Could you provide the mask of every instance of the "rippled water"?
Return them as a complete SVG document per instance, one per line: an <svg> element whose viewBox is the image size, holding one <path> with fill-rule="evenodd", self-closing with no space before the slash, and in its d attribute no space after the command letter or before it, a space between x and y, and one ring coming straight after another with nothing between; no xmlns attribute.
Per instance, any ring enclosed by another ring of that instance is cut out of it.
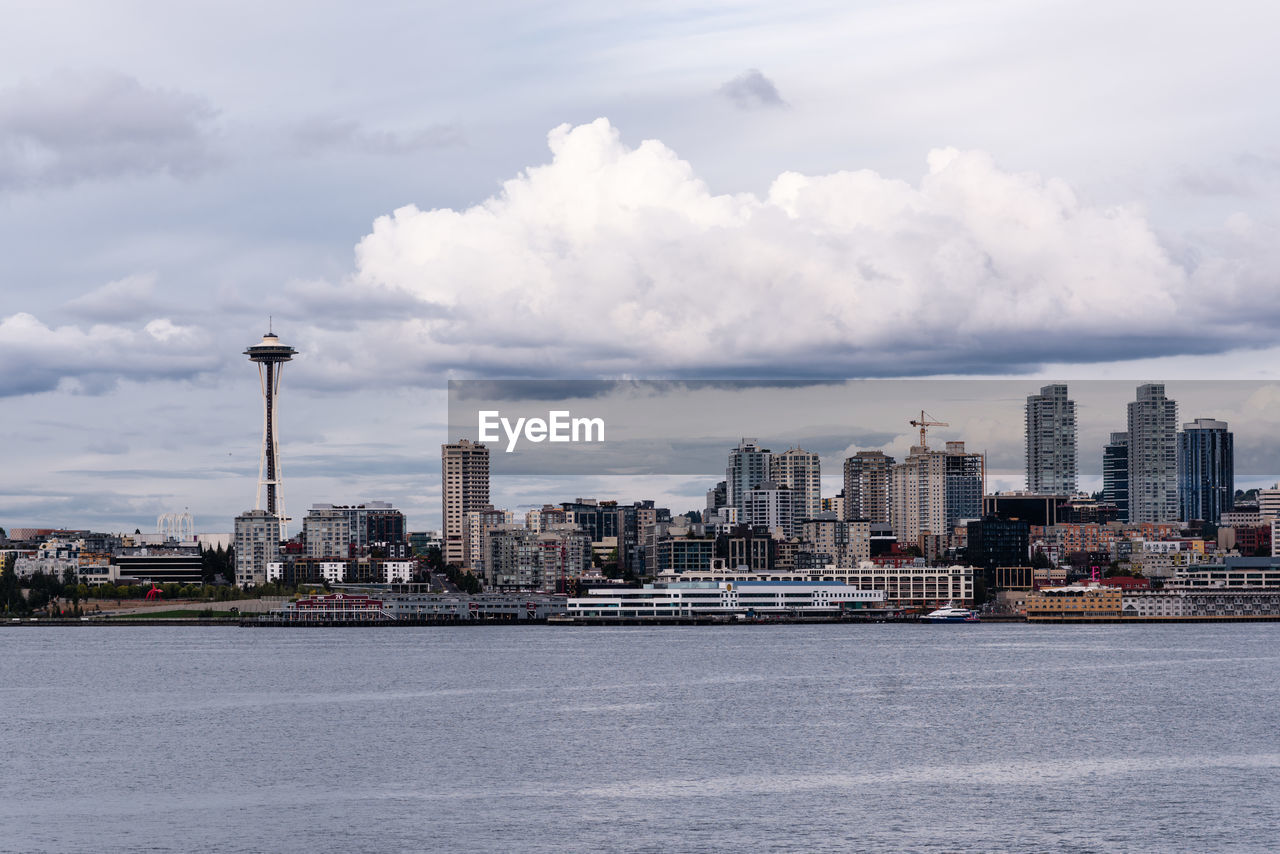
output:
<svg viewBox="0 0 1280 854"><path fill-rule="evenodd" d="M859 625L632 628L524 627L299 630L159 627L16 627L0 632L0 748L0 851L300 852L309 851L899 851L1206 851L1271 849L1280 823L1280 624L1175 626Z"/></svg>

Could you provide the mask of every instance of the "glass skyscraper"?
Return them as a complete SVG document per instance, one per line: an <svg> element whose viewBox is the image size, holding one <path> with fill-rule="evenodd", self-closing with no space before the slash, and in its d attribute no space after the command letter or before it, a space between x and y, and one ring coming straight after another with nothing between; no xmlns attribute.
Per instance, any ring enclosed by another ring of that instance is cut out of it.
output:
<svg viewBox="0 0 1280 854"><path fill-rule="evenodd" d="M1178 437L1178 495L1182 520L1218 523L1222 512L1232 509L1234 496L1233 434L1229 432L1227 423L1208 418L1199 418L1185 425Z"/></svg>

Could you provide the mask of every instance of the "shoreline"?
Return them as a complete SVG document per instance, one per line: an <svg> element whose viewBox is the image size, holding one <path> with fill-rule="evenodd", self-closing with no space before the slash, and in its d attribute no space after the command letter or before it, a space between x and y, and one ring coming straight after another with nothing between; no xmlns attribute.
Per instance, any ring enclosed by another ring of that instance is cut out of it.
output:
<svg viewBox="0 0 1280 854"><path fill-rule="evenodd" d="M240 619L160 618L120 618L71 619L29 618L11 619L0 624L0 628L41 627L150 626L179 626L257 628L402 628L458 626L477 627L510 626L600 627L619 626L631 627L690 626L710 627L731 626L828 625L880 625L889 624L930 625L919 620L882 620L798 619L789 618L745 621L716 619L680 618L660 620L637 618L614 619L582 618L571 620L526 619L512 620L468 619L464 620L308 621L261 621ZM1253 615L1245 616L1134 617L1100 618L1029 619L1021 617L1005 617L980 620L977 624L1072 625L1247 623L1280 622L1280 615Z"/></svg>

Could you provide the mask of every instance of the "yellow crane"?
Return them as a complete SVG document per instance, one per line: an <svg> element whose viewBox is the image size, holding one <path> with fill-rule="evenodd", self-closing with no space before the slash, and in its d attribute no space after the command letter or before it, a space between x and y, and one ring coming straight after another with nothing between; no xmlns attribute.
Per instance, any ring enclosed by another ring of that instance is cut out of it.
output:
<svg viewBox="0 0 1280 854"><path fill-rule="evenodd" d="M926 439L926 428L933 426L950 426L948 422L932 420L928 420L929 414L921 409L921 416L919 420L912 419L909 422L912 426L919 427L920 433L920 447L927 450Z"/></svg>

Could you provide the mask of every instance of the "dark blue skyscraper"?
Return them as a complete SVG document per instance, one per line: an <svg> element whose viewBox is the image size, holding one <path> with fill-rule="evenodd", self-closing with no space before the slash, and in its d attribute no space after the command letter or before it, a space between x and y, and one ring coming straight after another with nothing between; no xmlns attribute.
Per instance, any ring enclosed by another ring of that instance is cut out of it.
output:
<svg viewBox="0 0 1280 854"><path fill-rule="evenodd" d="M1206 418L1200 418L1185 425L1178 435L1178 492L1181 520L1188 521L1198 520L1217 524L1224 512L1233 507L1234 482L1233 434L1229 432L1227 422Z"/></svg>
<svg viewBox="0 0 1280 854"><path fill-rule="evenodd" d="M1129 518L1129 485L1128 432L1113 432L1110 436L1110 442L1105 446L1103 461L1103 501L1115 505L1119 510L1119 520L1128 522Z"/></svg>

